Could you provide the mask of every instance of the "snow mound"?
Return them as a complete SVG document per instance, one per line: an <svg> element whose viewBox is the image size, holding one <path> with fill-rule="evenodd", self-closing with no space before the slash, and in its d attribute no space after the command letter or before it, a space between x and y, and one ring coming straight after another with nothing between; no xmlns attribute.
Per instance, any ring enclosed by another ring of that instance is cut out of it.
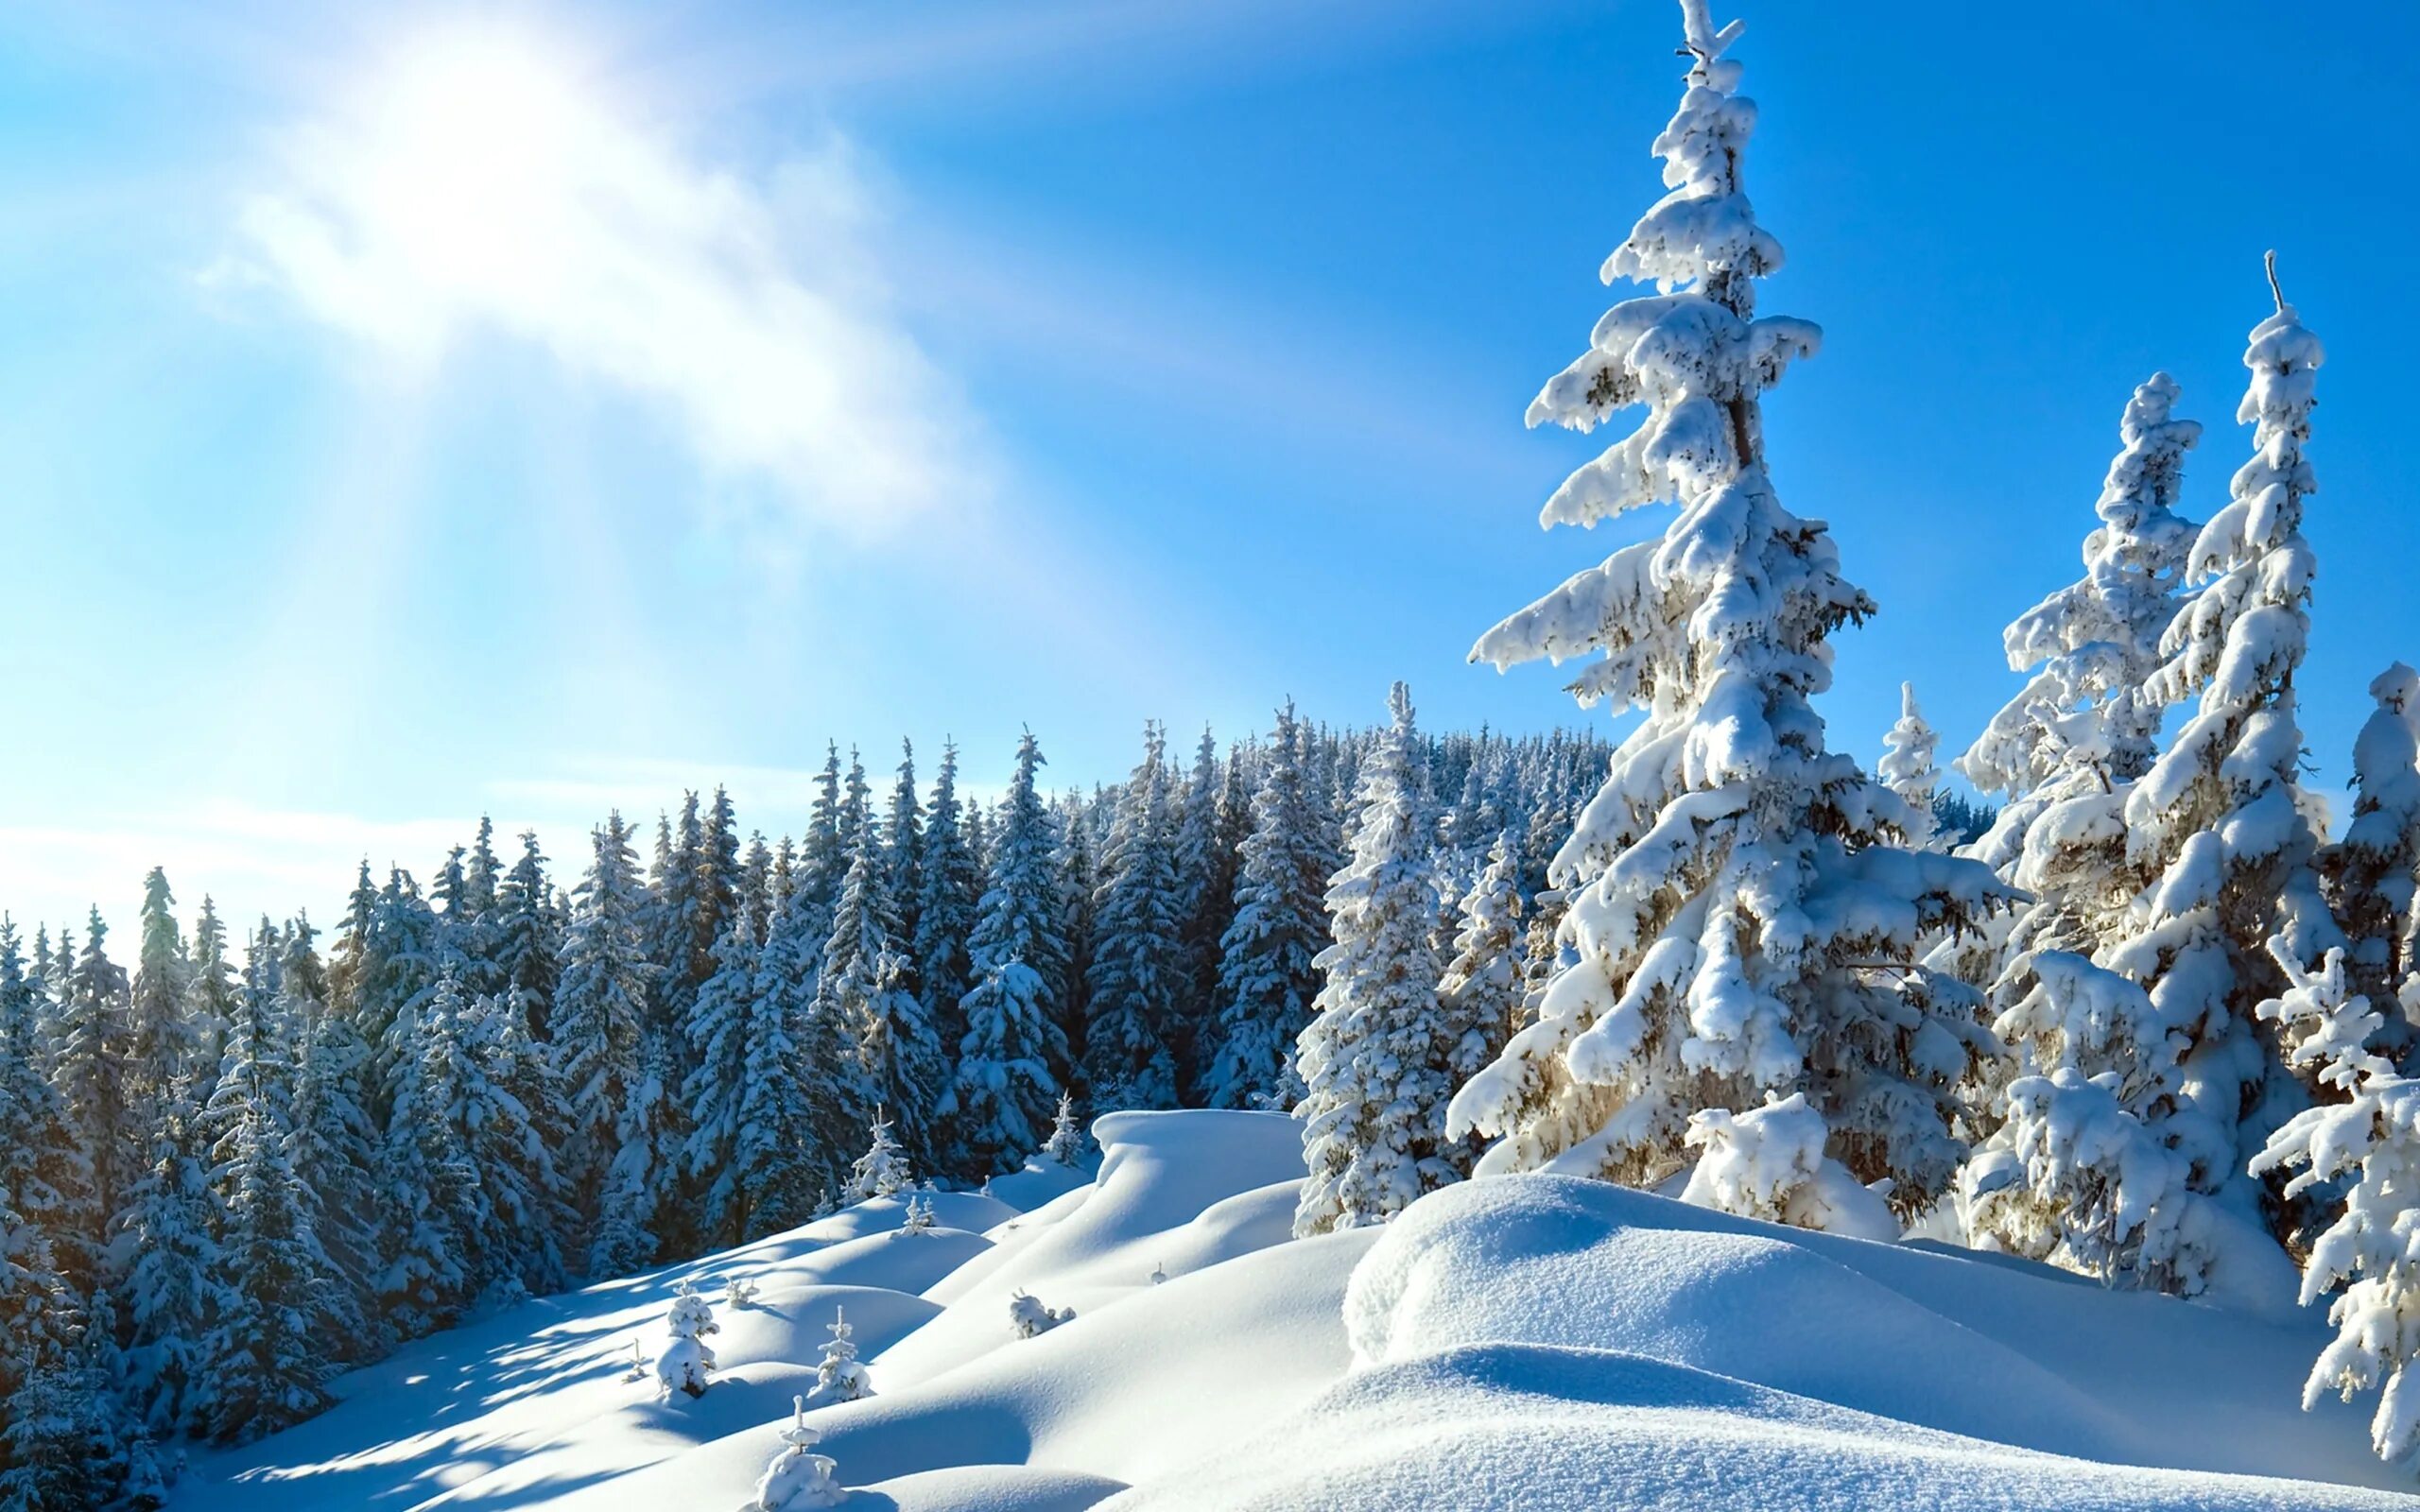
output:
<svg viewBox="0 0 2420 1512"><path fill-rule="evenodd" d="M2331 1402L2306 1415L2295 1387L2318 1341L2314 1316L2281 1323L2138 1293L2104 1290L2055 1272L1766 1225L1589 1180L1544 1176L1469 1182L1425 1198L1392 1226L1352 1279L1345 1320L1357 1363L1380 1367L1480 1345L1517 1345L1646 1358L1911 1425L2032 1450L2127 1464L2394 1486L2407 1484L2365 1454L2355 1412Z"/></svg>
<svg viewBox="0 0 2420 1512"><path fill-rule="evenodd" d="M1073 1306L1081 1316L1150 1287L1155 1267L1175 1278L1288 1240L1303 1166L1300 1125L1287 1115L1249 1111L1118 1112L1098 1118L1094 1131L1105 1153L1095 1184L1070 1192L990 1234L994 1249L927 1293L949 1307L944 1316L871 1362L877 1389L889 1393L957 1367L1013 1340L1005 1324L1011 1297L1021 1291L1055 1307Z"/></svg>
<svg viewBox="0 0 2420 1512"><path fill-rule="evenodd" d="M1182 1473L1100 1504L1104 1512L1246 1512L1250 1509L1355 1509L1610 1507L1709 1512L1920 1507L1935 1512L2055 1508L2067 1512L2227 1512L2411 1507L2410 1497L2262 1479L2105 1466L1942 1434L1634 1354L1533 1345L1474 1345L1353 1375L1278 1432L1230 1446Z"/></svg>

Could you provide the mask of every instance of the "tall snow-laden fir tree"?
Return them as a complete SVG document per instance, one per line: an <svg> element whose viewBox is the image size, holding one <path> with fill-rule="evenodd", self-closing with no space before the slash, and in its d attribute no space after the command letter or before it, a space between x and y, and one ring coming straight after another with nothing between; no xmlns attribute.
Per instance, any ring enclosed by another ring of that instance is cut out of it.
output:
<svg viewBox="0 0 2420 1512"><path fill-rule="evenodd" d="M1443 1157L1445 1107L1456 1083L1451 1058L1461 1038L1439 998L1441 964L1432 948L1434 822L1425 799L1422 747L1407 686L1398 681L1390 695L1392 728L1361 767L1352 856L1325 896L1334 941L1317 959L1325 978L1313 1020L1301 1033L1297 1062L1306 1091L1298 1107L1308 1174L1298 1201L1294 1231L1303 1236L1387 1221L1422 1194L1461 1177L1457 1162Z"/></svg>
<svg viewBox="0 0 2420 1512"><path fill-rule="evenodd" d="M994 843L991 880L967 948L978 980L962 1004L956 1073L945 1108L956 1146L962 1151L968 1176L1012 1173L1036 1147L1069 1054L1057 1019L1053 983L1063 982L1067 968L1054 867L1054 830L1035 782L1043 758L1030 731L1024 734Z"/></svg>
<svg viewBox="0 0 2420 1512"><path fill-rule="evenodd" d="M1188 1023L1204 1023L1215 1018L1221 939L1233 917L1236 853L1223 848L1221 789L1225 770L1211 729L1203 728L1179 809L1174 845L1176 874L1184 893L1180 930L1186 959L1187 988L1180 1011ZM1179 1068L1185 1087L1199 1086L1201 1068L1189 1064Z"/></svg>
<svg viewBox="0 0 2420 1512"><path fill-rule="evenodd" d="M45 1075L39 1006L43 994L38 974L30 970L12 920L0 914L0 1189L6 1189L21 1222L42 1235L46 1265L58 1264L55 1237L86 1235L95 1221L90 1164L64 1100Z"/></svg>
<svg viewBox="0 0 2420 1512"><path fill-rule="evenodd" d="M749 1101L749 1061L761 965L760 949L744 912L734 912L715 951L716 971L700 988L686 1028L692 1041L692 1068L682 1090L691 1115L685 1160L693 1177L707 1183L700 1227L710 1243L727 1246L738 1243L746 1226L748 1206L734 1160Z"/></svg>
<svg viewBox="0 0 2420 1512"><path fill-rule="evenodd" d="M1145 752L1119 801L1116 821L1102 859L1098 887L1084 1054L1086 1074L1097 1107L1148 1108L1176 1106L1177 1008L1182 1000L1184 970L1164 735L1157 724L1147 726Z"/></svg>
<svg viewBox="0 0 2420 1512"><path fill-rule="evenodd" d="M1222 939L1214 1046L1203 1058L1202 1100L1212 1106L1236 1108L1288 1101L1298 1089L1290 1065L1293 1045L1312 1016L1321 978L1314 962L1329 937L1322 902L1331 871L1320 808L1305 769L1305 734L1290 703L1278 711L1276 727L1252 804L1252 829L1241 849L1236 875L1233 917Z"/></svg>
<svg viewBox="0 0 2420 1512"><path fill-rule="evenodd" d="M1917 849L1932 849L1936 838L1934 806L1941 778L1934 760L1939 739L1918 706L1912 683L1902 682L1901 716L1885 737L1883 757L1877 762L1875 775L1906 803L1909 815L1905 834L1906 844Z"/></svg>
<svg viewBox="0 0 2420 1512"><path fill-rule="evenodd" d="M1980 788L2009 798L1995 823L1968 850L2034 894L2009 920L1941 944L1929 959L1988 988L1996 1032L2016 1052L2018 1076L1983 1113L1999 1125L1962 1178L1962 1209L1972 1243L2081 1268L2113 1281L2196 1291L2208 1267L2209 1220L2184 1179L2187 1162L2141 1121L2174 1098L2179 1065L2165 1022L2136 983L2094 958L2121 930L2138 883L2130 868L2124 810L2130 786L2152 762L2162 708L2144 690L2160 665L2159 640L2173 613L2195 527L2175 513L2186 461L2202 427L2174 414L2177 385L2160 372L2133 391L2083 553L2085 574L2014 621L2003 637L2010 664L2030 679L1955 765Z"/></svg>
<svg viewBox="0 0 2420 1512"><path fill-rule="evenodd" d="M1603 276L1654 283L1657 292L1620 302L1599 322L1587 352L1546 386L1529 418L1587 430L1634 404L1649 410L1637 431L1574 473L1543 509L1544 524L1585 524L1667 501L1681 508L1661 538L1622 549L1481 637L1473 658L1497 666L1604 653L1572 686L1579 700L1646 711L1552 864L1548 880L1572 895L1564 929L1579 955L1545 990L1538 1018L1455 1098L1449 1134L1474 1128L1495 1139L1481 1170L1549 1168L1655 1186L1688 1165L1692 1114L1759 1116L1768 1096L1804 1099L1825 1159L1863 1182L1892 1181L1891 1201L1904 1215L1923 1211L1945 1189L1964 1152L1956 1129L1957 1087L1993 1048L1971 991L1906 963L1922 936L1966 927L2010 896L1981 865L1887 845L1910 824L1906 805L1824 745L1811 700L1830 680L1829 632L1874 608L1841 575L1827 530L1785 510L1767 472L1759 398L1820 336L1807 321L1754 316L1754 280L1780 266L1780 245L1755 222L1738 175L1756 114L1726 53L1740 26L1713 27L1703 0L1684 0L1688 75L1681 107L1655 144L1670 189L1605 264ZM1759 1205L1805 1212L1786 1193L1765 1192Z"/></svg>
<svg viewBox="0 0 2420 1512"><path fill-rule="evenodd" d="M551 1039L551 1017L560 971L560 956L563 925L545 870L545 859L533 830L521 833L522 852L496 886L493 929L495 968L504 988L523 1008L529 1033L538 1040Z"/></svg>
<svg viewBox="0 0 2420 1512"><path fill-rule="evenodd" d="M58 997L51 1075L78 1145L89 1162L91 1201L73 1216L82 1220L76 1228L54 1230L60 1262L72 1285L86 1296L106 1276L106 1226L121 1209L143 1146L124 1137L134 1122L130 1082L129 976L106 954L107 928L96 907L91 911L82 948L64 971ZM58 955L71 954L63 930Z"/></svg>
<svg viewBox="0 0 2420 1512"><path fill-rule="evenodd" d="M1521 902L1517 886L1517 857L1505 833L1499 833L1486 853L1484 868L1458 903L1454 953L1448 959L1437 988L1455 1039L1447 1058L1457 1087L1498 1057L1517 1026L1527 996ZM1441 1145L1438 1157L1466 1174L1470 1159L1461 1147Z"/></svg>
<svg viewBox="0 0 2420 1512"><path fill-rule="evenodd" d="M1063 1085L1073 1085L1080 1074L1086 1052L1085 1036L1090 1015L1090 983L1097 927L1097 894L1099 873L1092 824L1080 799L1070 793L1059 806L1059 848L1055 860L1059 887L1059 931L1067 959L1063 972L1054 979L1046 974L1070 1059L1061 1070Z"/></svg>
<svg viewBox="0 0 2420 1512"><path fill-rule="evenodd" d="M2368 689L2377 706L2357 736L2353 753L2354 811L2342 840L2323 852L2322 863L2330 901L2347 940L2347 964L2354 991L2376 1004L2393 1004L2401 982L2411 972L2415 884L2420 884L2420 673L2398 661L2375 679ZM2397 1050L2409 1044L2411 1025L2398 1014L2382 1025Z"/></svg>
<svg viewBox="0 0 2420 1512"><path fill-rule="evenodd" d="M903 946L913 939L921 911L925 843L925 814L917 791L912 742L902 738L902 755L882 831L885 846L883 864L898 919L898 939ZM910 984L922 983L917 964L910 958Z"/></svg>
<svg viewBox="0 0 2420 1512"><path fill-rule="evenodd" d="M192 1055L186 1068L198 1087L206 1087L218 1074L230 1020L235 1011L236 994L233 966L228 955L228 934L211 897L204 895L197 913L182 1011L189 1028Z"/></svg>
<svg viewBox="0 0 2420 1512"><path fill-rule="evenodd" d="M2351 1182L2334 1221L2312 1244L2299 1298L2306 1307L2334 1292L2328 1315L2339 1335L2319 1356L2305 1385L2306 1410L2330 1390L2344 1398L2383 1386L2372 1424L2373 1449L2386 1461L2405 1460L2420 1443L2420 1261L2411 1240L2420 1226L2420 1081L2395 1074L2394 1064L2369 1048L2384 1023L2382 1014L2350 988L2341 952L2330 952L2316 972L2305 971L2279 939L2273 954L2289 985L2285 994L2259 1005L2259 1017L2277 1025L2291 1045L2294 1068L2342 1100L2305 1109L2277 1128L2250 1165L2254 1176L2293 1170L2283 1191L2290 1199L2319 1184Z"/></svg>
<svg viewBox="0 0 2420 1512"><path fill-rule="evenodd" d="M982 868L963 827L964 811L957 792L958 751L955 744L945 743L926 807L910 940L920 993L931 1010L935 1028L945 1045L954 1045L966 1028L957 1006L976 982L970 943L983 889Z"/></svg>
<svg viewBox="0 0 2420 1512"><path fill-rule="evenodd" d="M2095 959L2144 987L2170 1040L2182 1048L2179 1085L2149 1113L2166 1143L2191 1162L2193 1191L2216 1195L2246 1219L2258 1219L2244 1163L2299 1099L2286 1096L2278 1037L2256 1020L2256 1005L2286 987L2268 942L2273 935L2294 963L2313 962L2342 942L2320 892L2313 799L2300 787L2295 678L2303 657L2315 558L2300 528L2304 501L2316 486L2305 451L2322 347L2274 288L2275 312L2254 328L2244 360L2253 376L2237 418L2254 424L2254 456L2234 474L2230 501L2198 534L2187 570L2202 581L2161 641L2166 660L2146 687L2160 704L2198 701L2171 743L2124 796L2127 867L2138 889L2116 938Z"/></svg>
<svg viewBox="0 0 2420 1512"><path fill-rule="evenodd" d="M624 1257L651 1247L644 1214L606 1211L605 1194L626 1107L641 1078L641 1036L653 972L641 930L642 891L629 829L616 812L593 833L593 862L575 894L553 1012L554 1043L568 1103L567 1190L590 1237L590 1274L618 1274ZM612 1241L596 1247L610 1228Z"/></svg>
<svg viewBox="0 0 2420 1512"><path fill-rule="evenodd" d="M137 963L130 985L129 1010L128 1092L138 1106L183 1075L203 1071L199 1062L201 1046L185 1013L189 963L186 946L173 912L174 898L164 869L154 867L146 877L140 911ZM206 1073L215 1076L216 1066L209 1066Z"/></svg>
<svg viewBox="0 0 2420 1512"><path fill-rule="evenodd" d="M148 1108L150 1165L138 1177L116 1241L127 1258L124 1289L129 1336L126 1363L128 1406L149 1432L165 1436L188 1425L204 1366L201 1354L204 1328L221 1305L211 1289L222 1215L212 1192L208 1150L192 1080L181 1073L166 1087L155 1090Z"/></svg>

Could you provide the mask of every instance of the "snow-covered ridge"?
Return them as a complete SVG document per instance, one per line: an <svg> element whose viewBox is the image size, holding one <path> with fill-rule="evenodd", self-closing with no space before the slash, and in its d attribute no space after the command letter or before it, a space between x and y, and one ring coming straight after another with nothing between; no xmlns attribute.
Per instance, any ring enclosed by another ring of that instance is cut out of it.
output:
<svg viewBox="0 0 2420 1512"><path fill-rule="evenodd" d="M1537 1175L1464 1182L1420 1199L1386 1228L1289 1239L1301 1180L1299 1125L1274 1113L1184 1111L1105 1116L1098 1178L1037 1165L981 1194L933 1194L934 1228L905 1233L906 1203L878 1198L782 1236L653 1274L546 1299L419 1342L341 1383L346 1400L324 1417L198 1466L171 1505L204 1512L427 1507L652 1512L746 1506L844 1305L875 1395L804 1414L852 1507L1014 1509L1590 1505L1732 1507L1863 1504L2173 1508L2414 1506L2368 1451L2360 1412L2330 1402L2303 1414L2299 1383L2325 1331L2315 1314L2274 1320L2099 1285L2023 1262L1774 1227L1590 1180ZM632 1339L648 1351L683 1282L716 1301L717 1370L695 1401L629 1380ZM1029 1340L1010 1328L1008 1298L1022 1293L1076 1316ZM731 1277L760 1288L748 1308L721 1304Z"/></svg>

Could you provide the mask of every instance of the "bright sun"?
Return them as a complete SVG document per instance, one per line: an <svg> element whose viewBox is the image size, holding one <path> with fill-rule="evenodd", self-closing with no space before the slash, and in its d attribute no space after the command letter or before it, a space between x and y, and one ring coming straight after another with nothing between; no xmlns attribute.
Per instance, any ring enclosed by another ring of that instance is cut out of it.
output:
<svg viewBox="0 0 2420 1512"><path fill-rule="evenodd" d="M579 177L582 159L602 123L555 65L527 38L479 29L426 38L400 52L359 104L366 131L364 199L391 248L434 287L500 293L543 274Z"/></svg>

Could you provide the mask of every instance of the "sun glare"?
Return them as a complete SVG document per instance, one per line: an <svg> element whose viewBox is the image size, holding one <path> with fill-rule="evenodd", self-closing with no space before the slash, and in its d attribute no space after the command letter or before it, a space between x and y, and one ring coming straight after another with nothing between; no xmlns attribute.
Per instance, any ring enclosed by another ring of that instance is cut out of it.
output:
<svg viewBox="0 0 2420 1512"><path fill-rule="evenodd" d="M399 52L364 100L368 135L366 198L390 243L434 288L503 293L542 273L579 177L582 150L600 123L559 68L529 39L493 31L460 31L424 40Z"/></svg>

